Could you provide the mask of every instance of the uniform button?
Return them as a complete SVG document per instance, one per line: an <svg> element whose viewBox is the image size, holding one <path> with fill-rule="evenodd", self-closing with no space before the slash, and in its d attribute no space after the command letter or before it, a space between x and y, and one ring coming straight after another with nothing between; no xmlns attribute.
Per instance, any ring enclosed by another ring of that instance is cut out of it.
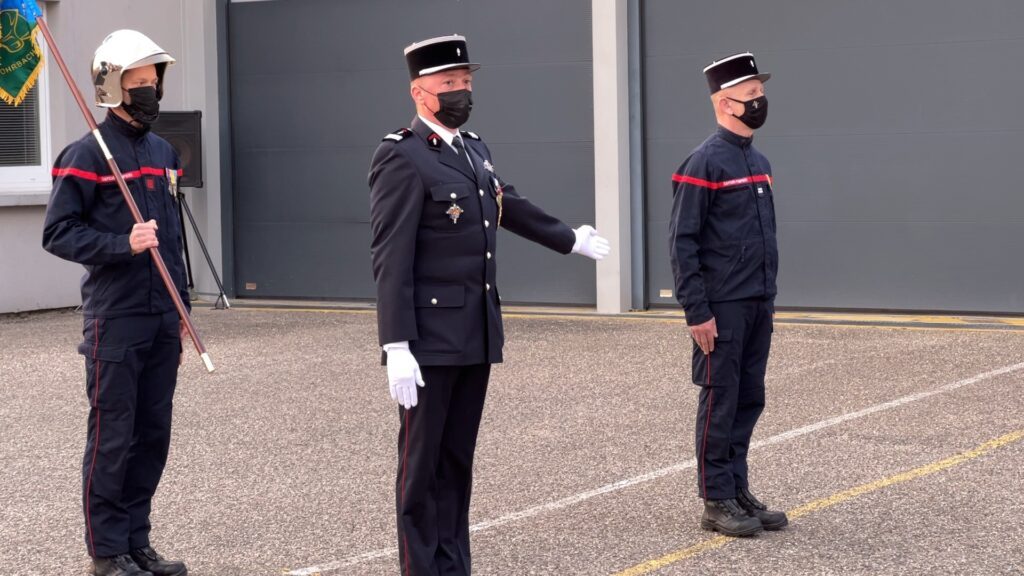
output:
<svg viewBox="0 0 1024 576"><path fill-rule="evenodd" d="M486 257L489 261L492 257L492 253L491 252L487 252L486 255Z"/></svg>
<svg viewBox="0 0 1024 576"><path fill-rule="evenodd" d="M456 199L457 198L457 194L453 192L450 196L452 199Z"/></svg>
<svg viewBox="0 0 1024 576"><path fill-rule="evenodd" d="M482 198L483 197L485 193L484 192L482 189L479 189L479 194Z"/></svg>
<svg viewBox="0 0 1024 576"><path fill-rule="evenodd" d="M437 305L438 301L436 298L432 298L431 300L431 304L433 305Z"/></svg>
<svg viewBox="0 0 1024 576"><path fill-rule="evenodd" d="M485 228L489 227L489 221L487 220L484 221Z"/></svg>
<svg viewBox="0 0 1024 576"><path fill-rule="evenodd" d="M486 290L489 291L491 287L491 286L488 282L485 286Z"/></svg>

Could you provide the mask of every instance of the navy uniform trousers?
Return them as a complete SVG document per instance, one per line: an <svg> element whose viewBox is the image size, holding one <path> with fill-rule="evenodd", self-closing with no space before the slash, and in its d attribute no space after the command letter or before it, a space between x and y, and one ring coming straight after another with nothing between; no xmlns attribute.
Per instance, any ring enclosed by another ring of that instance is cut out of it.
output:
<svg viewBox="0 0 1024 576"><path fill-rule="evenodd" d="M694 342L693 349L693 381L701 387L696 422L696 449L698 493L705 500L735 499L738 488L748 488L747 454L752 433L765 404L765 376L773 329L771 302L760 298L734 301L710 303L719 335L713 352L707 357Z"/></svg>
<svg viewBox="0 0 1024 576"><path fill-rule="evenodd" d="M84 340L78 349L85 357L89 406L87 442L83 462L83 506L88 552L94 557L107 557L127 553L131 549L149 545L151 501L164 470L170 443L173 399L181 350L178 314L172 311L167 313L106 318L85 318Z"/></svg>
<svg viewBox="0 0 1024 576"><path fill-rule="evenodd" d="M396 500L401 574L419 576L463 575L472 573L469 532L469 509L472 481L473 459L491 364L466 366L422 366L421 370L426 386L418 389L418 406L408 410L400 407L401 424L398 443L399 471L396 481Z"/></svg>

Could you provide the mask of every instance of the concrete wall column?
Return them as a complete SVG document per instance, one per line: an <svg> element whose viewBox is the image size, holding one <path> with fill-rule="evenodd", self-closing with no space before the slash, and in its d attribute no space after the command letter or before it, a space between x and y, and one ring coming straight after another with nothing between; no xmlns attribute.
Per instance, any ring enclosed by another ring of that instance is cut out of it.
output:
<svg viewBox="0 0 1024 576"><path fill-rule="evenodd" d="M612 255L597 264L597 309L603 313L617 313L629 311L632 303L632 253L630 217L630 168L628 24L627 0L592 0L593 26L593 84L595 171L595 203L596 227L612 244Z"/></svg>

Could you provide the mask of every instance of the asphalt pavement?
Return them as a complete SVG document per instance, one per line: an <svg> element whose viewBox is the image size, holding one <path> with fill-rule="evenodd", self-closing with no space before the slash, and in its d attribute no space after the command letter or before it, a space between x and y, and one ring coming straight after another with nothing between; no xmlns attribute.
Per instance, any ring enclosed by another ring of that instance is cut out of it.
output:
<svg viewBox="0 0 1024 576"><path fill-rule="evenodd" d="M755 433L751 455L752 489L765 503L796 514L788 529L748 539L725 539L701 530L692 448L697 389L689 379L689 340L678 315L666 313L622 317L512 310L506 321L506 362L493 370L477 453L474 499L471 511L474 575L802 574L1024 574L1024 331L1012 321L882 321L858 317L782 314L777 322L767 384L768 405ZM188 560L192 576L331 575L397 575L394 498L398 418L379 359L373 310L240 308L221 312L198 307L194 315L218 370L206 375L197 356L189 354L179 379L171 456L154 508L154 545L166 555ZM86 563L80 489L87 406L82 358L76 353L83 319L69 311L0 316L0 576L84 574Z"/></svg>

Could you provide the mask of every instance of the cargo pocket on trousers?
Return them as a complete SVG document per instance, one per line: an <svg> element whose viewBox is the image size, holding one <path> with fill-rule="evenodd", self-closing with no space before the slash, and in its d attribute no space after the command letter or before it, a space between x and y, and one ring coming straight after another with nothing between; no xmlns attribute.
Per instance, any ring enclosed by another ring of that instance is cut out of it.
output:
<svg viewBox="0 0 1024 576"><path fill-rule="evenodd" d="M112 391L108 389L110 381L117 379L111 377L113 373L120 372L126 355L127 347L123 346L98 346L94 343L84 342L78 345L78 352L85 357L87 375L86 380L86 393L91 407L98 408L103 403L115 400L110 397Z"/></svg>
<svg viewBox="0 0 1024 576"><path fill-rule="evenodd" d="M700 386L719 386L728 380L722 377L721 370L728 368L724 361L732 345L733 333L732 329L721 329L718 336L715 340L715 348L709 357L693 342L692 374L693 383Z"/></svg>

